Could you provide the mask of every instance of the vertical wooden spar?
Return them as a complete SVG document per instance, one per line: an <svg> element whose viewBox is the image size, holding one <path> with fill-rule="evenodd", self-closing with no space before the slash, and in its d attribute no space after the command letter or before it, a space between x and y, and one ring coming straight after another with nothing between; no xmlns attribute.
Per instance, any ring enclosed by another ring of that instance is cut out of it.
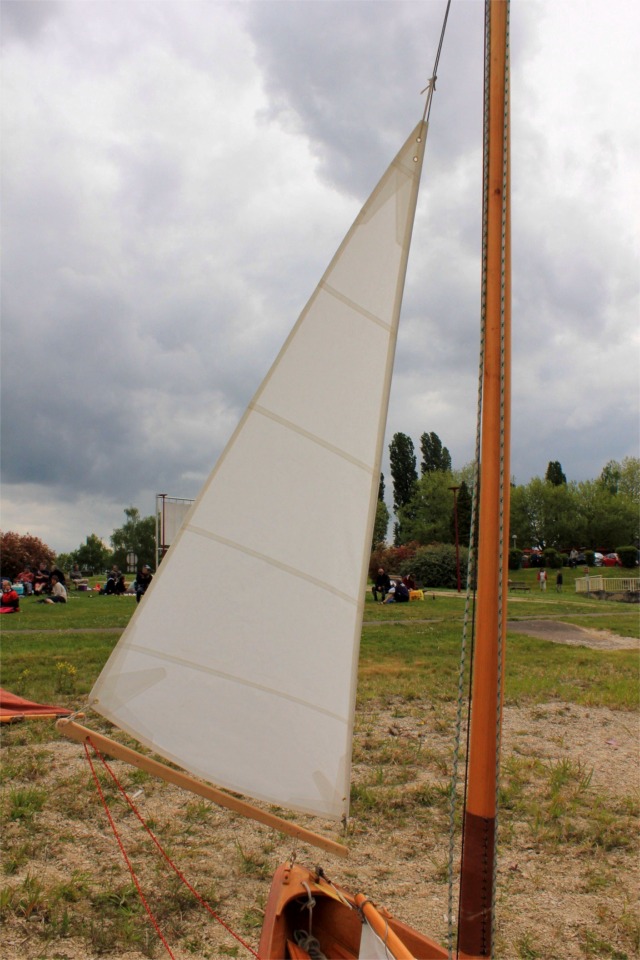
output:
<svg viewBox="0 0 640 960"><path fill-rule="evenodd" d="M485 56L489 58L484 102L488 107L488 134L485 145L485 232L486 242L483 283L485 291L485 352L483 387L476 629L466 809L464 815L458 941L459 958L492 957L494 846L504 647L506 618L510 467L509 446L510 424L510 247L508 90L508 0L487 0L489 7Z"/></svg>

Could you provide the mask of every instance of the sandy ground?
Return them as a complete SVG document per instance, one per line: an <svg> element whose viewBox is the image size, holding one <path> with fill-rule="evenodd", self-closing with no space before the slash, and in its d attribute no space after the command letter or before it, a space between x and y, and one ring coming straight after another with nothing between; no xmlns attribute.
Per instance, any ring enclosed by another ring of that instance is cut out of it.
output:
<svg viewBox="0 0 640 960"><path fill-rule="evenodd" d="M213 808L189 832L184 830L194 800L170 785L149 781L140 789L136 802L145 818L152 818L177 862L197 888L217 891L219 913L256 948L260 915L274 867L293 852L307 864L321 863L330 878L352 890L360 889L404 921L446 943L448 836L442 815L433 812L433 824L398 819L390 830L387 818L373 819L365 834L357 820L351 823L350 856L347 862L300 847L264 828ZM637 916L640 884L638 848L602 850L567 840L550 847L536 842L530 823L509 816L501 828L497 907L497 957L502 959L579 960L609 957L631 960L639 955L629 930ZM543 771L566 762L584 770L590 803L614 810L636 802L640 793L638 714L556 703L504 709L503 764L537 762ZM129 880L125 865L97 807L93 817L69 819L69 810L45 808L41 815L52 843L11 881L16 882L28 871L49 882L66 880L77 870L93 884L125 885ZM359 717L356 744L367 739L377 744L414 745L435 757L450 753L454 704L439 713L427 703L407 705L400 701ZM48 944L35 934L42 919L13 919L3 928L2 951L3 960L90 960L101 955L129 960L167 956L160 945L153 951L128 948L103 954L72 937L55 939ZM171 944L175 960L251 955L204 914L187 914L179 947ZM563 643L577 643L603 649L638 647L637 640L545 620L513 623L511 629ZM61 777L89 778L83 753L75 743L39 744L50 756L51 768L44 783L54 793ZM144 861L140 875L160 897L167 881ZM126 844L139 854L140 827L124 816L123 833ZM443 770L429 763L415 776L436 785L447 782ZM354 767L354 782L370 780L371 768L359 758ZM305 825L336 837L333 826L302 818ZM258 908L256 928L247 925L247 911ZM96 802L88 790L86 804ZM121 776L125 765L115 764Z"/></svg>
<svg viewBox="0 0 640 960"><path fill-rule="evenodd" d="M585 646L595 649L609 650L614 649L640 649L640 640L632 637L621 636L606 630L589 629L553 620L528 620L524 621L508 621L508 631L517 632L558 643Z"/></svg>

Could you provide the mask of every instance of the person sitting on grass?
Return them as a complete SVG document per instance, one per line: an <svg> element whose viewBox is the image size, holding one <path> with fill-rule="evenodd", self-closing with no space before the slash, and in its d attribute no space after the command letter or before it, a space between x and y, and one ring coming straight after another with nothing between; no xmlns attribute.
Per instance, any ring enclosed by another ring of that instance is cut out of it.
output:
<svg viewBox="0 0 640 960"><path fill-rule="evenodd" d="M382 603L384 600L391 587L391 581L388 575L381 566L378 570L372 589L374 601ZM380 599L378 599L378 595L380 595Z"/></svg>
<svg viewBox="0 0 640 960"><path fill-rule="evenodd" d="M19 596L12 586L11 581L4 579L2 582L2 593L0 603L0 614L19 613Z"/></svg>
<svg viewBox="0 0 640 960"><path fill-rule="evenodd" d="M400 603L409 601L409 591L404 583L401 581L395 583L391 588L388 596L384 601L385 604L392 603Z"/></svg>
<svg viewBox="0 0 640 960"><path fill-rule="evenodd" d="M138 604L151 582L153 578L150 565L144 565L138 574L136 580L136 600Z"/></svg>
<svg viewBox="0 0 640 960"><path fill-rule="evenodd" d="M55 574L51 574L51 596L42 599L38 601L40 603L51 604L67 602L67 592L65 587Z"/></svg>
<svg viewBox="0 0 640 960"><path fill-rule="evenodd" d="M34 577L33 592L38 595L47 592L50 584L50 574L46 562L42 560Z"/></svg>
<svg viewBox="0 0 640 960"><path fill-rule="evenodd" d="M101 592L105 595L123 595L126 590L125 580L124 576L115 564L108 573L107 576L107 580L104 588Z"/></svg>
<svg viewBox="0 0 640 960"><path fill-rule="evenodd" d="M15 578L16 582L24 584L23 585L25 595L29 595L33 592L34 576L30 566L27 565L21 573Z"/></svg>
<svg viewBox="0 0 640 960"><path fill-rule="evenodd" d="M85 586L88 585L88 580L84 578L77 563L74 563L73 567L70 573L70 579L77 589L81 586Z"/></svg>

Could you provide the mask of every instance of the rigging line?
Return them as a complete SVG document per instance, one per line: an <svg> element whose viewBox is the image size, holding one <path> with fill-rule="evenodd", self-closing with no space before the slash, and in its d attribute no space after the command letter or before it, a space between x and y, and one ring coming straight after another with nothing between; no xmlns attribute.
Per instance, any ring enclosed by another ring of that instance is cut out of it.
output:
<svg viewBox="0 0 640 960"><path fill-rule="evenodd" d="M189 890L204 909L230 934L255 957L260 960L258 955L211 907L186 878L179 868L171 859L163 848L155 835L142 816L122 785L111 767L94 743L89 741L94 752L100 760L117 788L124 798L129 807L145 830L158 851L180 880ZM91 762L87 752L87 743L83 744L91 765Z"/></svg>
<svg viewBox="0 0 640 960"><path fill-rule="evenodd" d="M443 44L448 17L451 4L451 0L448 0L446 8L438 47L431 78L423 93L427 90L428 92L423 113L423 122L428 123L430 115L432 101L436 83L438 66Z"/></svg>
<svg viewBox="0 0 640 960"><path fill-rule="evenodd" d="M130 874L144 908L154 929L172 960L177 960L168 944L144 895L138 878L121 839L105 798L86 743L84 747L96 788L105 810L106 815Z"/></svg>

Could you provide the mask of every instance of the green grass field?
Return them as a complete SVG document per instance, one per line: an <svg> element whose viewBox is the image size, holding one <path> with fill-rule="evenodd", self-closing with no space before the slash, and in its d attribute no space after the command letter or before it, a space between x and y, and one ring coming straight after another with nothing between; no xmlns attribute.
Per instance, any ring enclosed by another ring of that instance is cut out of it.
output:
<svg viewBox="0 0 640 960"><path fill-rule="evenodd" d="M527 620L555 620L633 638L640 637L639 607L575 594L565 578L565 591L519 593L509 598L505 704L516 724L502 764L501 856L506 865L499 881L498 957L511 958L633 958L640 954L640 926L632 904L637 885L637 762L624 768L628 784L613 776L613 793L592 780L598 761L582 746L585 736L597 751L613 750L638 724L638 649L593 649L534 639L517 628ZM367 595L361 644L354 756L351 837L357 851L341 882L365 871L373 895L389 898L409 863L426 887L421 904L445 900L447 798L464 598L453 591L428 591L424 602L379 606ZM61 739L51 722L37 721L3 729L1 819L5 883L0 898L0 916L7 932L5 955L12 960L162 956L126 873L110 840L80 748ZM25 597L19 615L2 617L1 685L25 697L84 710L89 690L136 607L135 599L73 592L67 605L48 606ZM259 842L249 826L242 841L234 833L234 822L206 804L184 798L136 770L126 772L129 788L143 791L160 836L193 869L210 900L254 943L260 924L266 877L290 848L272 835ZM170 880L160 879L151 854L133 840L139 865L157 896L156 909L185 957L244 956L235 944L202 933L190 899ZM371 867L366 840L374 836L386 866ZM445 938L440 906L429 920L434 935ZM246 906L241 910L220 891L232 888ZM104 730L108 724L91 714L88 724ZM519 874L521 863L527 863L527 883ZM535 586L535 571L524 572ZM116 794L109 805L122 807ZM583 758L572 755L574 742Z"/></svg>
<svg viewBox="0 0 640 960"><path fill-rule="evenodd" d="M79 707L136 607L135 599L73 592L67 605L44 605L31 598L22 599L20 615L3 617L2 682L9 690L34 699L49 700L56 697L65 705ZM367 593L361 646L359 695L361 699L398 696L449 700L456 696L460 642L465 598L453 591L428 591L421 603L377 605ZM509 634L505 696L508 702L565 699L572 702L632 710L637 704L637 656L634 650L599 651L561 645L531 638L512 629ZM562 593L534 591L509 597L508 617L512 624L529 619L551 619L636 638L640 636L639 606L587 598L568 589ZM536 571L523 571L534 580ZM65 664L74 669L60 670L59 664Z"/></svg>

